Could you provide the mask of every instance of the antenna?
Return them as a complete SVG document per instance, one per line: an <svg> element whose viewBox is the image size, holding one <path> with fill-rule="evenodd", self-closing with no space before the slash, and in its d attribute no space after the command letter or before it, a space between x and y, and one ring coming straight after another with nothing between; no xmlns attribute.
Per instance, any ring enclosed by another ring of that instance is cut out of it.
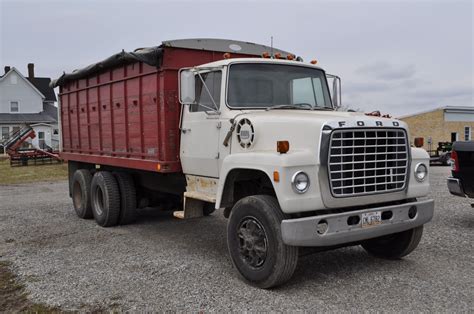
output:
<svg viewBox="0 0 474 314"><path fill-rule="evenodd" d="M273 51L273 36L271 36L271 58L273 59L274 56Z"/></svg>

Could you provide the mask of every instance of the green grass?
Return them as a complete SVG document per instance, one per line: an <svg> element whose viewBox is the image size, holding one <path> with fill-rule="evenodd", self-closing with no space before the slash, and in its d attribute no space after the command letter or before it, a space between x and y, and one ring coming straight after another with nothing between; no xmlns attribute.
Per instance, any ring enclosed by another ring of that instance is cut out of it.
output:
<svg viewBox="0 0 474 314"><path fill-rule="evenodd" d="M34 165L18 167L11 167L8 159L6 160L0 160L0 185L11 184L25 183L43 181L53 181L67 179L67 163L58 164L56 163L49 165Z"/></svg>

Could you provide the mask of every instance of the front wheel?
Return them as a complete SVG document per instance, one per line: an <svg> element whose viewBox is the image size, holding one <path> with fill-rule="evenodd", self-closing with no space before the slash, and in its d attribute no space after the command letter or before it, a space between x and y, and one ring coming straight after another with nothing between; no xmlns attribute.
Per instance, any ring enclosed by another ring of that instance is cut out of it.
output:
<svg viewBox="0 0 474 314"><path fill-rule="evenodd" d="M423 232L423 225L409 230L394 234L384 236L364 241L361 245L368 253L377 257L389 259L399 259L411 253L418 245L421 239Z"/></svg>
<svg viewBox="0 0 474 314"><path fill-rule="evenodd" d="M281 237L281 222L285 217L281 210L277 201L274 197L263 195L245 197L237 202L231 212L227 230L227 239L229 252L234 265L242 277L251 284L261 288L270 288L282 284L291 278L296 267L298 258L298 248L285 245Z"/></svg>

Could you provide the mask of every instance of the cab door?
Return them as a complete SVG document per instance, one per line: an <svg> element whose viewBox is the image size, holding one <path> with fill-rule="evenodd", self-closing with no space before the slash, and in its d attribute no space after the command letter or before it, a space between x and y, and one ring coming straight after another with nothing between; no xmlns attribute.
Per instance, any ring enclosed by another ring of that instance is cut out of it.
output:
<svg viewBox="0 0 474 314"><path fill-rule="evenodd" d="M201 79L196 75L196 103L184 106L181 127L180 155L183 172L187 174L217 178L219 175L219 154L218 150L219 139L220 117L219 111L221 88L222 76L221 71L213 71L205 73L201 73ZM204 80L205 86L201 80Z"/></svg>

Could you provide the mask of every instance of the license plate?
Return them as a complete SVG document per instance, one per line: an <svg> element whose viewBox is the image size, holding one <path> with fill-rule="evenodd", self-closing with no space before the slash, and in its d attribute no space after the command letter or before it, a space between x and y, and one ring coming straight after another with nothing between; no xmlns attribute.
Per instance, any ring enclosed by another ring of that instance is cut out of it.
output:
<svg viewBox="0 0 474 314"><path fill-rule="evenodd" d="M371 227L382 223L381 215L381 211L377 211L375 212L364 213L363 212L361 221L362 225L362 228Z"/></svg>

